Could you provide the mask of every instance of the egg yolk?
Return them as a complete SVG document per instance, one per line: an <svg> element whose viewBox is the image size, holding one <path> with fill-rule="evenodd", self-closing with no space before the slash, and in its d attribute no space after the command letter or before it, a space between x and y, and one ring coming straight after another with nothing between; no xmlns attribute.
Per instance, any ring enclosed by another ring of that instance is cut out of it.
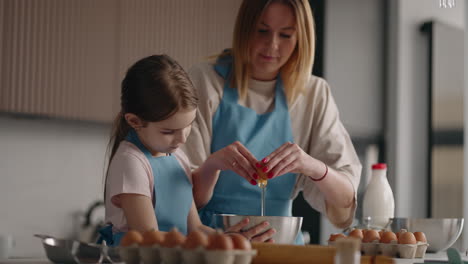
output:
<svg viewBox="0 0 468 264"><path fill-rule="evenodd" d="M257 180L257 184L260 188L264 188L266 187L268 182L268 178L266 173L262 171L262 168L257 168L257 173L259 177Z"/></svg>

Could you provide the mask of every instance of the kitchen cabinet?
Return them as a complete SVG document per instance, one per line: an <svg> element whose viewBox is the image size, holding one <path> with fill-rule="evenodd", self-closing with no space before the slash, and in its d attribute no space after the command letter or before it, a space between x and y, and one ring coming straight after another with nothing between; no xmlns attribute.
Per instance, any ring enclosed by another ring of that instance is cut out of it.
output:
<svg viewBox="0 0 468 264"><path fill-rule="evenodd" d="M0 35L2 40L0 44L0 112L4 112L56 118L104 122L111 122L119 109L120 82L129 66L142 57L160 53L168 54L177 60L186 68L208 56L217 53L230 46L232 30L237 10L240 5L240 0L163 1L143 0L139 1L123 0L74 0L68 1L48 0L38 1L28 0L24 1L4 0L0 2Z"/></svg>

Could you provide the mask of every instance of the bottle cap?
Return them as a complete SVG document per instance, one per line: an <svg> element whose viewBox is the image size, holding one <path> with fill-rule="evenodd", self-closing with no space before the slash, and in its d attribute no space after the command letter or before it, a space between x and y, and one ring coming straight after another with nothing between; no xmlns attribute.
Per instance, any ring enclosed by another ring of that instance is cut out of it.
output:
<svg viewBox="0 0 468 264"><path fill-rule="evenodd" d="M372 169L374 170L387 169L387 167L386 163L378 163L373 165L372 164Z"/></svg>

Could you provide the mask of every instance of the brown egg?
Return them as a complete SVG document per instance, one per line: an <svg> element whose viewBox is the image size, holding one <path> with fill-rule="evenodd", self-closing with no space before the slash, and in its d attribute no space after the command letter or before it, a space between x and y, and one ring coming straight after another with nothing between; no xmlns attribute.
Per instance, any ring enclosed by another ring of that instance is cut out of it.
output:
<svg viewBox="0 0 468 264"><path fill-rule="evenodd" d="M422 232L417 231L419 232L414 232L414 235L416 239L416 241L420 242L427 243L427 240L425 234Z"/></svg>
<svg viewBox="0 0 468 264"><path fill-rule="evenodd" d="M184 243L186 239L184 235L177 230L177 228L172 228L165 236L165 238L162 244L161 244L163 247L172 248L179 246L180 246Z"/></svg>
<svg viewBox="0 0 468 264"><path fill-rule="evenodd" d="M232 239L229 236L219 232L210 235L208 241L209 239L208 247L207 245L207 250L232 250L234 247Z"/></svg>
<svg viewBox="0 0 468 264"><path fill-rule="evenodd" d="M340 233L336 234L331 234L329 239L328 241L332 242L337 240L339 238L345 238L347 237L343 234Z"/></svg>
<svg viewBox="0 0 468 264"><path fill-rule="evenodd" d="M363 243L368 243L372 242L376 240L379 241L380 239L379 233L375 230L368 230L362 240Z"/></svg>
<svg viewBox="0 0 468 264"><path fill-rule="evenodd" d="M398 242L398 239L395 233L391 231L386 231L382 233L380 241L382 243L391 243L389 242L394 241Z"/></svg>
<svg viewBox="0 0 468 264"><path fill-rule="evenodd" d="M405 232L400 234L398 243L401 244L416 244L416 239L413 233L411 232Z"/></svg>
<svg viewBox="0 0 468 264"><path fill-rule="evenodd" d="M250 250L252 247L250 241L248 241L246 237L240 234L236 233L230 233L229 235L233 243L233 245L234 249L243 250Z"/></svg>
<svg viewBox="0 0 468 264"><path fill-rule="evenodd" d="M134 245L139 245L142 243L143 239L143 238L142 234L138 231L134 230L130 230L123 236L120 242L120 245L124 247Z"/></svg>
<svg viewBox="0 0 468 264"><path fill-rule="evenodd" d="M188 234L184 244L182 246L183 248L188 249L195 249L200 247L202 248L206 248L208 244L208 236L203 232L198 230L194 230Z"/></svg>
<svg viewBox="0 0 468 264"><path fill-rule="evenodd" d="M383 233L387 231L384 229L382 229L378 232L380 237L382 238Z"/></svg>
<svg viewBox="0 0 468 264"><path fill-rule="evenodd" d="M141 244L141 245L146 246L157 245L161 245L163 242L165 237L165 233L152 229L148 231L146 231L143 235L143 240Z"/></svg>
<svg viewBox="0 0 468 264"><path fill-rule="evenodd" d="M396 235L398 240L399 240L400 234L407 232L407 230L405 229L399 229L401 230L397 232Z"/></svg>
<svg viewBox="0 0 468 264"><path fill-rule="evenodd" d="M363 233L361 229L354 229L349 233L349 237L354 237L359 239L362 240L364 236L363 237Z"/></svg>

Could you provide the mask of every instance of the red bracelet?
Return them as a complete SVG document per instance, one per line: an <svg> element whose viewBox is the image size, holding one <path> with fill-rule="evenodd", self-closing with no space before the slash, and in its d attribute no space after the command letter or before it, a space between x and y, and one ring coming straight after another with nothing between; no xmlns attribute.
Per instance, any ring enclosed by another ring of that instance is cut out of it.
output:
<svg viewBox="0 0 468 264"><path fill-rule="evenodd" d="M327 176L328 172L328 167L324 162L325 168L326 166L326 171L324 175L321 177L317 179L315 179L311 177L309 177L311 180L316 181L320 181L322 180Z"/></svg>

